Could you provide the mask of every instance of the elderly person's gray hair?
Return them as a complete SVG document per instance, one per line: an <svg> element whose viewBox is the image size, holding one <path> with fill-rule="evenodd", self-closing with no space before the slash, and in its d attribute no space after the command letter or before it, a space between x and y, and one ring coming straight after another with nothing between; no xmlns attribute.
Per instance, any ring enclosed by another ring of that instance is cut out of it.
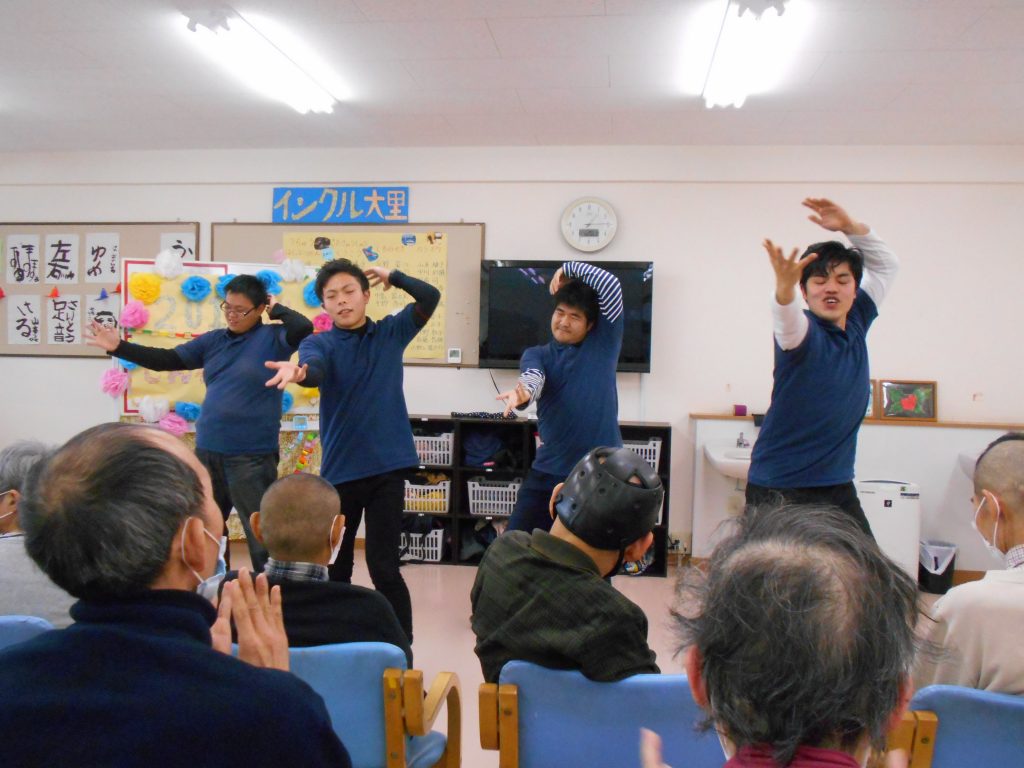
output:
<svg viewBox="0 0 1024 768"><path fill-rule="evenodd" d="M38 441L22 440L14 443L0 451L0 493L11 490L22 492L26 484L30 471L54 449Z"/></svg>

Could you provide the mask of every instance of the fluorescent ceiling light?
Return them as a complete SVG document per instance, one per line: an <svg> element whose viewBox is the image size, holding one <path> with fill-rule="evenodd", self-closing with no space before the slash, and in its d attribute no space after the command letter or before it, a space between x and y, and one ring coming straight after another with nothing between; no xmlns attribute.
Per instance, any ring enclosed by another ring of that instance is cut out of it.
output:
<svg viewBox="0 0 1024 768"><path fill-rule="evenodd" d="M781 3L766 3L767 7L759 17L750 9L740 7L750 5L736 0L712 0L698 7L689 20L684 36L681 86L686 93L704 96L706 107L725 106L741 107L749 95L766 92L778 88L789 72L809 29L812 16L810 5L804 0L787 0L781 15L775 8Z"/></svg>
<svg viewBox="0 0 1024 768"><path fill-rule="evenodd" d="M300 113L314 112L331 113L335 102L349 97L348 89L323 61L311 50L309 45L269 19L252 14L243 15L229 7L223 6L213 11L185 13L188 25L183 28L189 41L210 58L253 90L269 98L286 103Z"/></svg>

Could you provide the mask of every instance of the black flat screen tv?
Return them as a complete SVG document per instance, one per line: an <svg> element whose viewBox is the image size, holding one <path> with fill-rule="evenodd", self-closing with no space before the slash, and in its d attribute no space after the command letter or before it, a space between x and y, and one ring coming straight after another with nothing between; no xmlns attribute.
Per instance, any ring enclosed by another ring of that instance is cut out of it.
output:
<svg viewBox="0 0 1024 768"><path fill-rule="evenodd" d="M563 262L535 260L483 260L481 264L479 366L485 368L518 368L520 356L527 347L547 343L552 339L550 325L554 304L549 289L550 280ZM593 264L614 274L622 283L625 321L623 344L617 368L621 372L649 372L651 365L651 337L653 298L653 262L608 262L592 261Z"/></svg>

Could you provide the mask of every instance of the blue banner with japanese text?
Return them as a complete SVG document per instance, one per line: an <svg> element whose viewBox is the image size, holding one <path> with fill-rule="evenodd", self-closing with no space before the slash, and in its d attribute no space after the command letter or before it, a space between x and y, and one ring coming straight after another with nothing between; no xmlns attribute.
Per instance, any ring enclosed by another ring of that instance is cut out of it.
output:
<svg viewBox="0 0 1024 768"><path fill-rule="evenodd" d="M408 187L362 187L275 187L273 191L272 222L277 223L387 223L408 221Z"/></svg>

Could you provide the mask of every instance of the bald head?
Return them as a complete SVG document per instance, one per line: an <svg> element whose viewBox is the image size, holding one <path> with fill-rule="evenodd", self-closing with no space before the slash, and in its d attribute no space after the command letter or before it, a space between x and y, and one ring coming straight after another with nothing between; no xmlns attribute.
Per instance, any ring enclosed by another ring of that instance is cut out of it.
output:
<svg viewBox="0 0 1024 768"><path fill-rule="evenodd" d="M1012 511L1017 512L1024 510L1024 433L1009 433L992 442L982 454L976 465L974 475L975 494L980 497L983 491L987 490L997 495L1004 506L1010 507Z"/></svg>
<svg viewBox="0 0 1024 768"><path fill-rule="evenodd" d="M275 481L263 495L259 512L259 527L263 542L271 556L276 560L304 562L316 562L329 547L329 539L333 519L341 513L339 496L334 487L319 476L303 473L286 476Z"/></svg>

